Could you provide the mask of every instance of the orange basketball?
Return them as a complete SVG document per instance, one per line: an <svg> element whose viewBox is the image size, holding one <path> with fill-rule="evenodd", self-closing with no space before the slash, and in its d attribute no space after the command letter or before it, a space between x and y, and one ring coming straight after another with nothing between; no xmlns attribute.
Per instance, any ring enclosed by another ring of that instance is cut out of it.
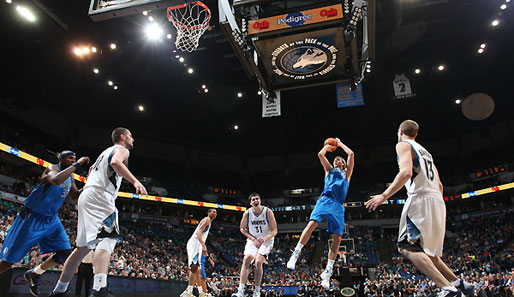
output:
<svg viewBox="0 0 514 297"><path fill-rule="evenodd" d="M328 145L335 146L336 148L329 150L330 152L334 151L337 147L337 141L335 138L330 138L332 137L325 139L324 145Z"/></svg>

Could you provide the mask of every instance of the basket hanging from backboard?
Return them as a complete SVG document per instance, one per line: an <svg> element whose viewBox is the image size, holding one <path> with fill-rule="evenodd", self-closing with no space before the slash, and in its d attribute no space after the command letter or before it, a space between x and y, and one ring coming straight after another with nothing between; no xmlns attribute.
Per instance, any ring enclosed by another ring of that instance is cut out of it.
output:
<svg viewBox="0 0 514 297"><path fill-rule="evenodd" d="M177 31L177 35L175 43L177 49L184 51L192 52L199 46L199 40L208 27L211 17L211 12L205 4L199 1L195 1L167 8L167 15L170 22L172 22Z"/></svg>

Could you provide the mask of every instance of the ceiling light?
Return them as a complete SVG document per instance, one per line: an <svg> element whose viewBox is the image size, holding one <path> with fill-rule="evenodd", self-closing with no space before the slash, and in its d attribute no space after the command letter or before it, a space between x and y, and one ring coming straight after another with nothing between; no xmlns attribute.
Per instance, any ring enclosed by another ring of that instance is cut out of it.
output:
<svg viewBox="0 0 514 297"><path fill-rule="evenodd" d="M438 68L439 71L443 71L445 68L445 66L443 65L439 65Z"/></svg>
<svg viewBox="0 0 514 297"><path fill-rule="evenodd" d="M115 86L113 87L115 91L116 90L118 89L118 86Z"/></svg>
<svg viewBox="0 0 514 297"><path fill-rule="evenodd" d="M485 42L484 44L483 42L480 46L480 48L484 49L486 46Z"/></svg>
<svg viewBox="0 0 514 297"><path fill-rule="evenodd" d="M113 82L112 81L108 81L108 85L111 86L113 85Z"/></svg>
<svg viewBox="0 0 514 297"><path fill-rule="evenodd" d="M90 49L86 47L82 49L82 52L85 54L89 54L90 50Z"/></svg>
<svg viewBox="0 0 514 297"><path fill-rule="evenodd" d="M478 48L478 53L481 54L485 51L483 50L485 49L481 48L479 50Z"/></svg>
<svg viewBox="0 0 514 297"><path fill-rule="evenodd" d="M152 16L149 16L148 19L151 23L154 19Z"/></svg>
<svg viewBox="0 0 514 297"><path fill-rule="evenodd" d="M507 7L507 5L506 4L502 4L500 7L501 10L505 10Z"/></svg>
<svg viewBox="0 0 514 297"><path fill-rule="evenodd" d="M167 39L171 39L172 37L172 36L169 32L167 35Z"/></svg>
<svg viewBox="0 0 514 297"><path fill-rule="evenodd" d="M234 125L234 129L237 130L239 129L238 125Z"/></svg>
<svg viewBox="0 0 514 297"><path fill-rule="evenodd" d="M506 3L509 3L510 1L511 0L506 0Z"/></svg>
<svg viewBox="0 0 514 297"><path fill-rule="evenodd" d="M175 58L179 59L181 57L178 55L176 55Z"/></svg>
<svg viewBox="0 0 514 297"><path fill-rule="evenodd" d="M190 68L186 71L190 74L191 74L195 71L191 68Z"/></svg>
<svg viewBox="0 0 514 297"><path fill-rule="evenodd" d="M184 58L182 57L180 57L179 60L180 62L184 62Z"/></svg>
<svg viewBox="0 0 514 297"><path fill-rule="evenodd" d="M497 20L493 20L491 24L493 26L497 26L499 23L499 21Z"/></svg>
<svg viewBox="0 0 514 297"><path fill-rule="evenodd" d="M366 68L370 69L371 68L371 64L367 64L366 67Z"/></svg>
<svg viewBox="0 0 514 297"><path fill-rule="evenodd" d="M139 112L140 111L144 111L144 106L140 105L138 107Z"/></svg>
<svg viewBox="0 0 514 297"><path fill-rule="evenodd" d="M11 4L12 2L12 0L6 0L6 3Z"/></svg>
<svg viewBox="0 0 514 297"><path fill-rule="evenodd" d="M148 15L148 12L147 11L143 11L142 13L144 16Z"/></svg>
<svg viewBox="0 0 514 297"><path fill-rule="evenodd" d="M205 93L208 93L208 89L206 87L204 90Z"/></svg>
<svg viewBox="0 0 514 297"><path fill-rule="evenodd" d="M94 68L93 72L96 74L100 73L99 72L99 69L98 68Z"/></svg>
<svg viewBox="0 0 514 297"><path fill-rule="evenodd" d="M163 32L163 31L158 24L154 23L153 23L149 25L148 25L145 30L148 38L153 40L158 39L159 39Z"/></svg>
<svg viewBox="0 0 514 297"><path fill-rule="evenodd" d="M237 95L237 97L241 98L242 96L243 98L243 94L240 92L238 92Z"/></svg>
<svg viewBox="0 0 514 297"><path fill-rule="evenodd" d="M205 83L203 86L202 84L202 89L205 89L206 87Z"/></svg>
<svg viewBox="0 0 514 297"><path fill-rule="evenodd" d="M96 47L92 47L91 50L93 53L96 53L97 51Z"/></svg>
<svg viewBox="0 0 514 297"><path fill-rule="evenodd" d="M258 95L262 95L262 92L259 90L257 93Z"/></svg>
<svg viewBox="0 0 514 297"><path fill-rule="evenodd" d="M117 46L115 43L111 43L110 46L110 48L114 50L115 48L116 50Z"/></svg>
<svg viewBox="0 0 514 297"><path fill-rule="evenodd" d="M366 69L366 72L369 73L371 72L371 69L367 68L369 69Z"/></svg>
<svg viewBox="0 0 514 297"><path fill-rule="evenodd" d="M75 47L74 52L77 56L82 56L82 50L78 48L76 48Z"/></svg>
<svg viewBox="0 0 514 297"><path fill-rule="evenodd" d="M417 68L416 68L414 72L417 74L420 74L421 73L421 69Z"/></svg>
<svg viewBox="0 0 514 297"><path fill-rule="evenodd" d="M456 99L455 102L456 104L460 104L461 103L461 99Z"/></svg>
<svg viewBox="0 0 514 297"><path fill-rule="evenodd" d="M17 6L16 9L20 14L28 20L32 22L34 22L36 18L32 12L26 8L21 6Z"/></svg>

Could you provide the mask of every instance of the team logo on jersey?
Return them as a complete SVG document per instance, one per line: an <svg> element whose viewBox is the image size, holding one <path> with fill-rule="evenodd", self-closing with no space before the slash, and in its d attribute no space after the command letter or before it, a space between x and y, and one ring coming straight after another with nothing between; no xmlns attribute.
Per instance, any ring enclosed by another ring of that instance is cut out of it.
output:
<svg viewBox="0 0 514 297"><path fill-rule="evenodd" d="M272 58L271 62L273 67L273 71L278 75L291 78L297 80L301 80L324 75L332 71L335 67L338 49L333 44L329 44L322 42L315 38L305 38L305 39L289 43L285 43L276 48L272 53Z"/></svg>

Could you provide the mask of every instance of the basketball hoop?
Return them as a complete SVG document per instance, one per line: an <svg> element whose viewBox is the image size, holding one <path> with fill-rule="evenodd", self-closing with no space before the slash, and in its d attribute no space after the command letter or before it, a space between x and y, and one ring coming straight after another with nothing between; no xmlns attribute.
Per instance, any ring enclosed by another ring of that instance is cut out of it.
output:
<svg viewBox="0 0 514 297"><path fill-rule="evenodd" d="M167 16L170 22L172 22L177 31L177 35L175 43L177 49L184 51L193 52L198 47L200 38L208 27L211 17L211 12L205 4L199 1L195 1L167 8Z"/></svg>

